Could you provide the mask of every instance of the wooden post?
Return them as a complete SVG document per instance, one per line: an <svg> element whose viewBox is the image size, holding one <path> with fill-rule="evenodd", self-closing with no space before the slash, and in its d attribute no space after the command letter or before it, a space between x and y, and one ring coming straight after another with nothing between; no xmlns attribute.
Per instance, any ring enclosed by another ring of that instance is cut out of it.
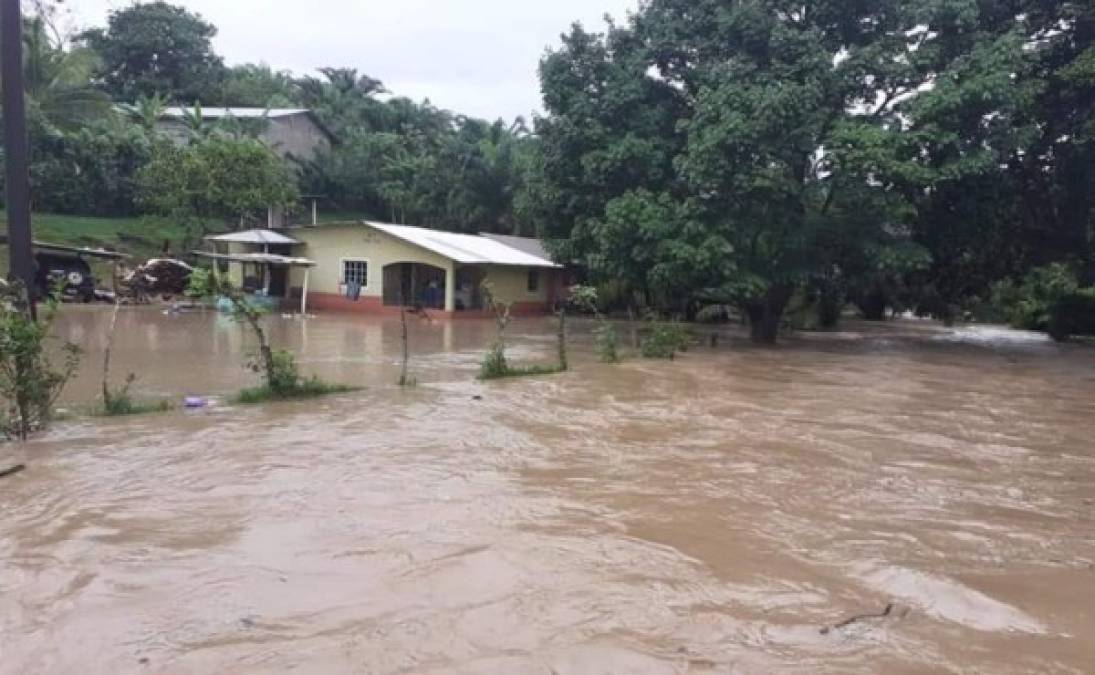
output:
<svg viewBox="0 0 1095 675"><path fill-rule="evenodd" d="M5 153L6 205L8 224L9 266L10 274L25 285L28 312L32 318L36 318L35 299L35 268L30 217L29 154L26 121L23 60L22 17L19 0L0 0L0 70L2 82L2 93Z"/></svg>
<svg viewBox="0 0 1095 675"><path fill-rule="evenodd" d="M400 305L401 329L402 349L402 357L401 372L399 380L399 386L405 386L408 384L408 365L409 359L408 330L406 314L407 314L405 303L401 302Z"/></svg>

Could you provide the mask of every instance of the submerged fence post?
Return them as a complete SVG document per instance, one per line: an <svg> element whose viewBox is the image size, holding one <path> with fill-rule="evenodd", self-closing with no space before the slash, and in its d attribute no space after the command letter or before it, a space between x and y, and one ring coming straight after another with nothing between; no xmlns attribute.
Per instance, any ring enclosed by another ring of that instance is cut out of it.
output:
<svg viewBox="0 0 1095 675"><path fill-rule="evenodd" d="M566 342L566 307L564 303L560 308L558 314L558 349L559 367L561 371L568 371L568 362Z"/></svg>
<svg viewBox="0 0 1095 675"><path fill-rule="evenodd" d="M399 380L399 386L405 386L408 384L409 350L408 330L406 314L406 308L401 301L400 306L401 327L402 349L402 357L401 374Z"/></svg>

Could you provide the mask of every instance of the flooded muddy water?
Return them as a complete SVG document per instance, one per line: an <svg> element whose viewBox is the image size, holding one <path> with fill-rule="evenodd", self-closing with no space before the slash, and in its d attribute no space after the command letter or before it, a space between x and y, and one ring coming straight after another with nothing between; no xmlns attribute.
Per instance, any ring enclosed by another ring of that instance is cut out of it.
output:
<svg viewBox="0 0 1095 675"><path fill-rule="evenodd" d="M250 407L220 403L207 409L121 419L73 419L24 447L28 470L0 481L0 673L438 673L1095 672L1095 349L998 328L947 329L923 323L851 324L844 332L796 336L777 349L755 349L727 334L717 347L696 347L675 361L594 362L587 325L575 321L571 373L482 384L473 377L493 327L489 321L413 325L415 388L398 389L399 322L327 315L305 321L270 317L272 340L299 350L303 369L366 390L317 400ZM253 377L238 366L248 343L241 328L214 314L164 315L155 310L128 310L120 318L114 372L136 371L140 396L227 395ZM61 318L58 331L89 346L88 360L65 405L94 396L107 311L72 307ZM515 322L510 357L517 362L550 361L555 345L550 321Z"/></svg>

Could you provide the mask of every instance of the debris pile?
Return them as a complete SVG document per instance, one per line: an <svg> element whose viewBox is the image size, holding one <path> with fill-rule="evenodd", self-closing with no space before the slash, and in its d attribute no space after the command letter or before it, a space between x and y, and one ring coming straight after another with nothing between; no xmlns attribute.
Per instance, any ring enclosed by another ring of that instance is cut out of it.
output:
<svg viewBox="0 0 1095 675"><path fill-rule="evenodd" d="M121 283L124 293L131 301L146 302L158 295L168 299L173 296L182 295L188 286L190 275L193 270L192 266L180 260L168 258L156 258L148 261L122 277Z"/></svg>

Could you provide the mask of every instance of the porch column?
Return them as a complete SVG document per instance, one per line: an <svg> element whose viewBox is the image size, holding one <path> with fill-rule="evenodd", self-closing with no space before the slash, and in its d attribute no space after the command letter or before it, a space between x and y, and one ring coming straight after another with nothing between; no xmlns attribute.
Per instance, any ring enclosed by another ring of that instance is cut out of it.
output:
<svg viewBox="0 0 1095 675"><path fill-rule="evenodd" d="M450 261L445 270L445 286L444 309L447 312L453 312L455 309L455 263Z"/></svg>
<svg viewBox="0 0 1095 675"><path fill-rule="evenodd" d="M308 286L310 267L305 265L304 270L304 274L302 286L301 303L301 311L302 319L306 312L307 304Z"/></svg>

